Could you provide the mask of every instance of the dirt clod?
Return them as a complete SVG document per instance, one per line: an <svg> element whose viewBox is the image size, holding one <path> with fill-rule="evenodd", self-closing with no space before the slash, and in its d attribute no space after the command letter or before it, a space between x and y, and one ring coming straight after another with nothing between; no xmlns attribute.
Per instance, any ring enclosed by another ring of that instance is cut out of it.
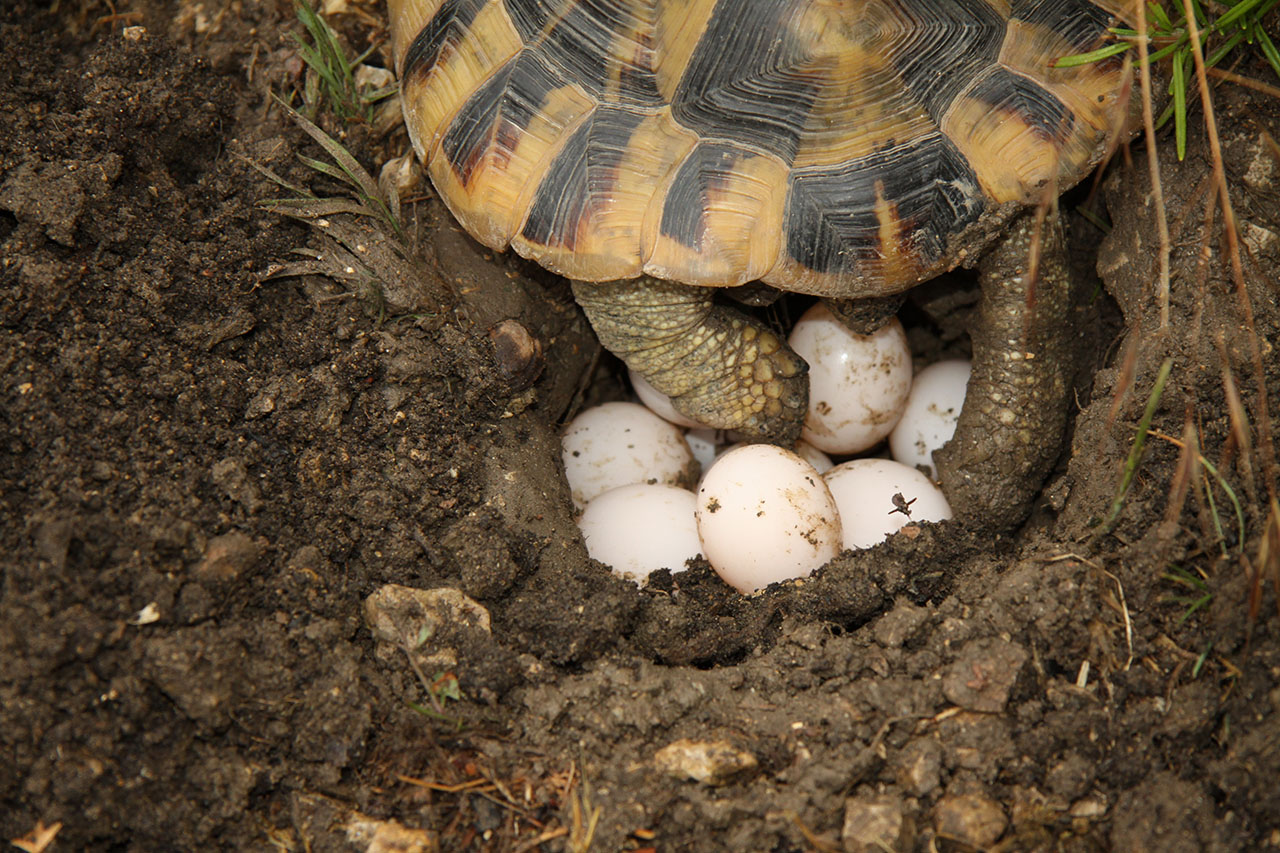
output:
<svg viewBox="0 0 1280 853"><path fill-rule="evenodd" d="M911 849L914 841L914 822L904 814L902 803L889 798L869 796L849 798L846 802L844 822L841 835L845 853L905 853Z"/></svg>
<svg viewBox="0 0 1280 853"><path fill-rule="evenodd" d="M985 796L973 794L945 796L936 805L934 816L935 829L940 837L956 841L973 848L985 848L995 843L1003 834L1008 824L1008 820L1000 804Z"/></svg>

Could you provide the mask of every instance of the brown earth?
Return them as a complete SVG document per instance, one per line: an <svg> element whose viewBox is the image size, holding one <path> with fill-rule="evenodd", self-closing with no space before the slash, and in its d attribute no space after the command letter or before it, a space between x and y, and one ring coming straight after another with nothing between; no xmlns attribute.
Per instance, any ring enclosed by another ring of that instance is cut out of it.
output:
<svg viewBox="0 0 1280 853"><path fill-rule="evenodd" d="M1023 531L995 538L952 525L921 525L874 550L844 554L811 579L742 598L701 565L638 590L586 558L559 469L556 427L577 406L624 393L616 365L602 358L561 282L475 248L428 197L404 207L418 251L402 255L373 219L334 212L312 229L257 204L283 194L252 163L332 197L341 189L296 159L324 155L269 97L296 94L303 69L288 33L299 29L287 2L44 6L19 0L0 23L0 387L4 445L0 455L0 836L37 849L40 828L61 826L46 850L915 850L1226 851L1280 848L1280 630L1275 588L1280 530L1263 546L1274 460L1264 404L1280 399L1280 192L1277 103L1226 85L1215 93L1251 317L1230 273L1199 111L1193 115L1189 157L1180 165L1165 138L1160 161L1174 248L1168 327L1151 292L1159 245L1142 146L1126 151L1104 181L1109 236L1073 219L1081 270L1078 407L1062 461ZM958 350L955 287L919 293L906 314L920 356ZM1105 521L1158 368L1167 357L1173 364L1140 468L1114 525ZM377 599L384 640L371 634L364 601L385 585L460 589L489 611L491 634L458 597L425 607ZM323 121L369 169L406 150L405 137ZM356 47L382 35L378 9L355 7L334 22ZM1221 482L1178 450L1190 427ZM529 388L531 355L522 328L540 342L547 365ZM268 277L281 264L302 262L312 274ZM1237 70L1263 79L1266 66L1247 60Z"/></svg>

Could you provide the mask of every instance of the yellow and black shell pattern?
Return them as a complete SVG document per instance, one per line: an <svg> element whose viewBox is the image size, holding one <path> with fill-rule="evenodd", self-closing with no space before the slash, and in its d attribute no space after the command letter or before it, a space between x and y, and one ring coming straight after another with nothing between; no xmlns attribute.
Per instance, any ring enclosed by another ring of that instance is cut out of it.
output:
<svg viewBox="0 0 1280 853"><path fill-rule="evenodd" d="M1046 186L1063 190L1076 183L1102 156L1126 82L1120 60L1056 69L1055 60L1103 45L1125 0L424 0L389 0L393 47L409 134L439 194L462 225L489 248L514 250L569 278L586 281L626 280L642 274L697 285L733 286L757 279L786 290L846 298L897 292L958 263L966 227L1000 205L1038 201Z"/></svg>

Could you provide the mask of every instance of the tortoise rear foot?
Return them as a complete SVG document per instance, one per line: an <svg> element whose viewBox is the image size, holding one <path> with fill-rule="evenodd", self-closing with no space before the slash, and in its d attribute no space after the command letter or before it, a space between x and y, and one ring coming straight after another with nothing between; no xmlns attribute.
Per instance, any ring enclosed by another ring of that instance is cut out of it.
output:
<svg viewBox="0 0 1280 853"><path fill-rule="evenodd" d="M750 437L790 445L799 437L808 402L807 364L767 328L738 311L713 303L713 289L663 281L645 276L634 280L603 283L573 282L574 293L604 345L669 398L678 411L710 427L736 430Z"/></svg>
<svg viewBox="0 0 1280 853"><path fill-rule="evenodd" d="M978 327L972 331L973 370L954 438L934 455L942 486L957 516L988 529L1011 529L1026 519L1033 500L1059 454L1069 406L1070 286L1061 230L1055 217L1047 218L1041 230L1038 275L1029 275L1029 260L1035 240L1035 216L1027 214L1011 225L1007 237L984 257L980 270L982 294Z"/></svg>

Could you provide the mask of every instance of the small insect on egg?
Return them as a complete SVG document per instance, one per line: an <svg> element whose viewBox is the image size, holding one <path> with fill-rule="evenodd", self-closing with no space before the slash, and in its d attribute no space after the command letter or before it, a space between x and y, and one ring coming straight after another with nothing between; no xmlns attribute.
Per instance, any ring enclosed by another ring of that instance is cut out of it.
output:
<svg viewBox="0 0 1280 853"><path fill-rule="evenodd" d="M964 400L971 369L970 361L962 360L950 360L936 363L924 368L914 379L904 413L888 439L893 459L911 467L921 468L931 475L936 475L932 454L952 438Z"/></svg>
<svg viewBox="0 0 1280 853"><path fill-rule="evenodd" d="M679 429L637 403L611 402L584 411L568 424L562 440L562 458L574 505L581 510L595 497L610 489L635 483L662 483L672 485L692 485L697 475L697 465Z"/></svg>
<svg viewBox="0 0 1280 853"><path fill-rule="evenodd" d="M880 543L910 521L940 521L952 518L951 509L943 493L924 475L915 469L894 461L882 459L858 459L845 462L825 474L824 478L839 509L843 531L843 547L849 549L868 548Z"/></svg>
<svg viewBox="0 0 1280 853"><path fill-rule="evenodd" d="M642 584L654 570L665 568L674 573L685 570L685 561L699 556L701 549L695 521L695 495L688 490L660 484L634 484L613 489L598 496L588 504L579 521L590 557L611 567L616 574Z"/></svg>
<svg viewBox="0 0 1280 853"><path fill-rule="evenodd" d="M845 454L858 453L875 445L890 433L903 410L911 385L911 358L905 332L895 317L871 335L856 335L845 326L821 302L807 311L795 325L789 339L790 346L809 363L810 403L802 434L805 441L828 453Z"/></svg>
<svg viewBox="0 0 1280 853"><path fill-rule="evenodd" d="M745 594L777 582L808 575L841 551L840 520L833 497L817 471L795 453L770 445L757 444L735 448L720 456L704 476L697 495L697 525L703 552L714 569L726 582Z"/></svg>

